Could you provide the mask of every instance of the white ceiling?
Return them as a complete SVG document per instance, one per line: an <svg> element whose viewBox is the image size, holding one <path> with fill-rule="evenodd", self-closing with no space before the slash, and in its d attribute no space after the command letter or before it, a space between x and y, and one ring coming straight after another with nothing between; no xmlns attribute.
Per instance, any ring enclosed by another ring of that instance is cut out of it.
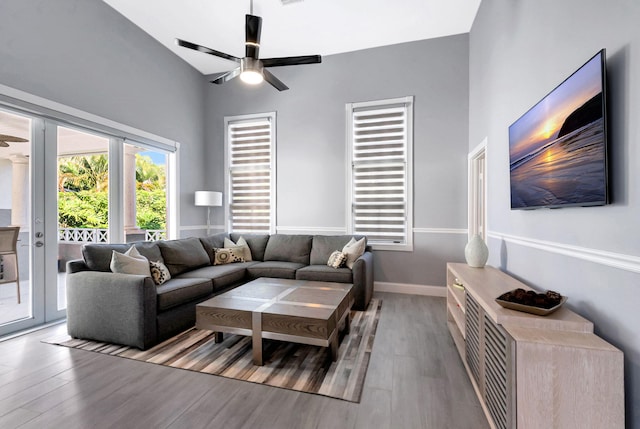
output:
<svg viewBox="0 0 640 429"><path fill-rule="evenodd" d="M282 0L253 0L253 14L263 17L260 58L319 54L324 56L370 48L469 32L481 0L285 0L283 5ZM237 66L233 62L179 47L174 43L176 37L239 57L244 57L245 15L250 12L250 0L103 0L202 73L211 74L229 70ZM70 153L89 147L99 151L104 147L104 139L61 128L60 143L61 153ZM30 139L29 119L0 111L0 133ZM0 148L0 158L6 158L13 154L29 155L30 143L10 143L10 148Z"/></svg>
<svg viewBox="0 0 640 429"><path fill-rule="evenodd" d="M329 55L382 46L469 32L481 0L285 0L286 5L280 0L253 0L253 14L263 17L260 58L306 55ZM103 0L202 73L211 74L226 71L236 67L235 63L174 45L176 37L239 57L244 57L244 39L245 15L250 12L250 0Z"/></svg>

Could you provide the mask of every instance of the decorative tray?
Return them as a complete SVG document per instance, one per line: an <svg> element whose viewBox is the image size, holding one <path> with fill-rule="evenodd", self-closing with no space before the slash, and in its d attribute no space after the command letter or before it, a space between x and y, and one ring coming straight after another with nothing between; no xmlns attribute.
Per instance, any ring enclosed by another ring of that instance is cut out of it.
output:
<svg viewBox="0 0 640 429"><path fill-rule="evenodd" d="M550 314L554 312L560 308L567 300L567 296L562 296L558 304L549 308L540 307L536 306L523 304L509 301L502 299L505 294L503 294L495 300L498 304L505 308L537 315L541 316L545 316Z"/></svg>

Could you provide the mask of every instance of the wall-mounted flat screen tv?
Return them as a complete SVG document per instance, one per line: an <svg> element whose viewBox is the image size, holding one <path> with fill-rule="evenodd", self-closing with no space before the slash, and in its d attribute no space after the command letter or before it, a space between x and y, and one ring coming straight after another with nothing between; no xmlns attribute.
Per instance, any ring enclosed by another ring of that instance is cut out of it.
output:
<svg viewBox="0 0 640 429"><path fill-rule="evenodd" d="M604 48L582 66L509 127L511 209L556 208L571 206L588 206L608 204L606 100L606 76L605 51Z"/></svg>

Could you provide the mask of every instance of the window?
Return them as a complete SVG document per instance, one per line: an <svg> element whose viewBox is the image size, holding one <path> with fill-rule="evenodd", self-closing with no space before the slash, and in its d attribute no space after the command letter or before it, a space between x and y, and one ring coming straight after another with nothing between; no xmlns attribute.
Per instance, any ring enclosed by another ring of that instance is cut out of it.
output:
<svg viewBox="0 0 640 429"><path fill-rule="evenodd" d="M348 224L352 234L366 235L370 244L377 250L412 250L412 140L413 96L403 98L368 102L347 104L347 132L350 173L349 202L351 206Z"/></svg>
<svg viewBox="0 0 640 429"><path fill-rule="evenodd" d="M226 160L225 164L227 197L229 204L226 222L229 231L244 233L275 233L275 135L275 112L271 113L230 117L225 117L225 140Z"/></svg>

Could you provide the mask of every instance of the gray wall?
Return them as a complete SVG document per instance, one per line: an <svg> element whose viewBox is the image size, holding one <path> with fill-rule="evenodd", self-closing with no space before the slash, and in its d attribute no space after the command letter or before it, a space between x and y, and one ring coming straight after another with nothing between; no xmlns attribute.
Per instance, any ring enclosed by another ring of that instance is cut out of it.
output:
<svg viewBox="0 0 640 429"><path fill-rule="evenodd" d="M221 86L210 85L207 95L207 159L211 166L208 170L208 179L214 188L222 190L224 182L224 143L223 116L277 111L277 225L280 232L298 232L343 233L346 229L346 172L345 103L414 95L414 178L415 182L414 209L414 228L466 229L466 163L468 127L468 34L449 37L390 46L325 57L322 64L271 69L291 89L282 93L265 84L249 88L237 79ZM467 235L438 232L416 232L414 252L376 252L375 281L424 285L445 285L445 261L460 260ZM223 210L214 210L217 224L223 224Z"/></svg>
<svg viewBox="0 0 640 429"><path fill-rule="evenodd" d="M469 148L488 136L488 219L490 264L498 266L536 288L557 290L569 297L568 306L595 323L597 333L625 352L627 428L640 428L640 313L637 308L640 301L640 189L637 175L640 170L640 157L638 152L640 103L640 3L633 1L565 0L561 2L549 0L483 0L470 35L470 103ZM601 48L607 48L609 93L610 157L611 184L613 203L604 207L525 211L510 211L508 156L508 126Z"/></svg>
<svg viewBox="0 0 640 429"><path fill-rule="evenodd" d="M182 224L204 224L203 211L193 207L193 191L204 186L203 136L204 88L206 84L199 73L110 7L100 0L1 0L0 5L0 59L0 83L18 89L170 139L181 143L181 191Z"/></svg>

